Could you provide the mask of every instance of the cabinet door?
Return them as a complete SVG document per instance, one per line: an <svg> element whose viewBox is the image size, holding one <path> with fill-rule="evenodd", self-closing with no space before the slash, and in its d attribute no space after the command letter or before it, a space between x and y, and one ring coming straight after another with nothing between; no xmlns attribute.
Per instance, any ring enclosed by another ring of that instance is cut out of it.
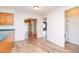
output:
<svg viewBox="0 0 79 59"><path fill-rule="evenodd" d="M11 52L12 49L14 45L14 31L13 33L1 41L0 42L0 53L7 53Z"/></svg>
<svg viewBox="0 0 79 59"><path fill-rule="evenodd" d="M7 14L6 17L6 21L5 19L6 23L4 24L9 25L13 25L13 14Z"/></svg>
<svg viewBox="0 0 79 59"><path fill-rule="evenodd" d="M5 23L4 24L6 17L5 19L5 14L0 13L0 25L4 25Z"/></svg>
<svg viewBox="0 0 79 59"><path fill-rule="evenodd" d="M13 23L13 14L7 13L0 13L0 25L13 25L14 21Z"/></svg>

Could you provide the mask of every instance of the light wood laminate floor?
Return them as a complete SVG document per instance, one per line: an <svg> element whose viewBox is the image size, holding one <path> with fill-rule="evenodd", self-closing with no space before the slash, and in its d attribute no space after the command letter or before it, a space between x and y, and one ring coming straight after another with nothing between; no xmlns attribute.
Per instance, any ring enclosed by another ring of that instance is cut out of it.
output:
<svg viewBox="0 0 79 59"><path fill-rule="evenodd" d="M30 41L29 40L17 41L17 42L15 42L15 44L12 50L12 53L68 53L68 52L79 52L79 46L76 46L73 44L73 45L71 43L68 43L65 45L65 48L62 48L63 47L57 46L56 44L49 42L48 40L38 39L38 40L37 39L36 40ZM75 48L74 47L75 47ZM74 48L74 49L73 48Z"/></svg>

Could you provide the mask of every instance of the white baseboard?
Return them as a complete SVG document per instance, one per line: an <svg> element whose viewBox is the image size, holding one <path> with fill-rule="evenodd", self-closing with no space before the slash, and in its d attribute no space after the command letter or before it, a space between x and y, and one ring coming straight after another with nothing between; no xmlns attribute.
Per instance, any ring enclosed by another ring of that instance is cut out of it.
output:
<svg viewBox="0 0 79 59"><path fill-rule="evenodd" d="M68 41L74 44L79 45L79 43L74 41Z"/></svg>
<svg viewBox="0 0 79 59"><path fill-rule="evenodd" d="M63 48L64 48L64 42L62 43L52 40L47 40L49 41Z"/></svg>

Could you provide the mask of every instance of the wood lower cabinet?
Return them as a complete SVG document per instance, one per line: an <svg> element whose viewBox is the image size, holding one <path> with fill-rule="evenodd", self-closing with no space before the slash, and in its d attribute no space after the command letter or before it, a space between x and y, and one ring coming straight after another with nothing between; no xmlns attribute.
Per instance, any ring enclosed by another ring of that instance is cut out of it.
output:
<svg viewBox="0 0 79 59"><path fill-rule="evenodd" d="M0 53L10 53L13 47L14 43L13 44L14 40L14 33L11 34L11 35L4 39L5 40L0 41Z"/></svg>
<svg viewBox="0 0 79 59"><path fill-rule="evenodd" d="M0 11L0 25L13 25L14 21L14 15L10 13L1 13Z"/></svg>

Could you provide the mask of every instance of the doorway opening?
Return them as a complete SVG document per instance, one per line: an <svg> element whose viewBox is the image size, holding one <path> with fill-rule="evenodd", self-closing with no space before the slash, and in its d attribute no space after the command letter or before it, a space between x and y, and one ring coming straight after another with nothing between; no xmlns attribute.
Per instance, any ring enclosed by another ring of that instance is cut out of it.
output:
<svg viewBox="0 0 79 59"><path fill-rule="evenodd" d="M43 19L43 39L47 39L47 17L46 17L44 18Z"/></svg>
<svg viewBox="0 0 79 59"><path fill-rule="evenodd" d="M28 38L26 39L32 40L37 39L36 29L36 25L37 19L27 18L29 19L25 19L24 21L25 25L25 39Z"/></svg>

